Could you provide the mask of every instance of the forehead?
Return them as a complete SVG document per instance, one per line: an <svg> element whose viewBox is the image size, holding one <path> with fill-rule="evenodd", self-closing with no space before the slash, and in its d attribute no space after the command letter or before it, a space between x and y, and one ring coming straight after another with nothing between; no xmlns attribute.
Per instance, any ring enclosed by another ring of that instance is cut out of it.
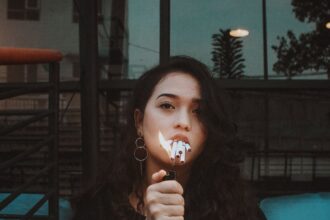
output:
<svg viewBox="0 0 330 220"><path fill-rule="evenodd" d="M200 87L199 83L194 77L189 74L181 72L173 72L168 74L165 77L159 81L154 90L153 95L153 96L158 95L162 93L170 93L176 95L189 97L194 98L200 98Z"/></svg>

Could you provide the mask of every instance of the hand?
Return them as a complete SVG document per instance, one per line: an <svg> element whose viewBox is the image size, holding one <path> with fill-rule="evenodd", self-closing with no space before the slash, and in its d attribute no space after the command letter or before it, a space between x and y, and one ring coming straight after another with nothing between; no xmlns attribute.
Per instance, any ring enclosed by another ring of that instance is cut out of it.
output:
<svg viewBox="0 0 330 220"><path fill-rule="evenodd" d="M147 188L146 193L145 209L146 213L146 220L184 220L184 199L182 195L183 193L183 189L181 185L177 181L173 180L162 181L166 173L164 170L160 170L152 175L152 184Z"/></svg>

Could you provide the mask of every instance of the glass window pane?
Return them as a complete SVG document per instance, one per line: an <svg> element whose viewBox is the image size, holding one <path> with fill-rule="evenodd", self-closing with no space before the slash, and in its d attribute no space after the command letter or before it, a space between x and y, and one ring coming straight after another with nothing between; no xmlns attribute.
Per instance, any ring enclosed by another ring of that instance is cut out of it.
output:
<svg viewBox="0 0 330 220"><path fill-rule="evenodd" d="M8 0L7 2L8 6L8 9L21 9L21 10L25 9L25 0Z"/></svg>
<svg viewBox="0 0 330 220"><path fill-rule="evenodd" d="M330 5L328 0L315 1L301 0L294 0L290 1L267 1L268 29L268 47L270 79L329 79L330 75L329 61L330 47L330 27L326 29L326 23L330 22L329 15Z"/></svg>
<svg viewBox="0 0 330 220"><path fill-rule="evenodd" d="M16 11L12 10L14 11L8 11L7 18L10 19L16 19L23 20L25 19L25 15L24 11Z"/></svg>
<svg viewBox="0 0 330 220"><path fill-rule="evenodd" d="M142 72L158 63L159 63L159 5L159 1L151 0L142 0L138 1L134 0L128 0L128 19L129 35L128 52L129 56L128 63L128 78L136 78L140 76Z"/></svg>
<svg viewBox="0 0 330 220"><path fill-rule="evenodd" d="M27 6L30 8L37 8L38 6L38 0L27 0Z"/></svg>
<svg viewBox="0 0 330 220"><path fill-rule="evenodd" d="M178 55L182 54L192 56L206 63L214 71L216 75L220 75L219 69L225 70L226 74L222 78L241 78L246 79L263 78L262 20L261 1L253 0L249 1L229 0L220 1L216 0L208 0L207 2L198 0L180 0L180 1L171 1L171 55ZM245 37L236 38L229 36L229 30L236 30L243 29L248 31L249 35ZM227 58L227 60L222 59L219 61L221 57Z"/></svg>
<svg viewBox="0 0 330 220"><path fill-rule="evenodd" d="M99 21L98 30L98 36L99 56L98 65L101 79L121 79L127 77L127 69L128 49L127 10L128 12L127 2L118 0L109 1L102 1L103 7L103 15L98 17Z"/></svg>

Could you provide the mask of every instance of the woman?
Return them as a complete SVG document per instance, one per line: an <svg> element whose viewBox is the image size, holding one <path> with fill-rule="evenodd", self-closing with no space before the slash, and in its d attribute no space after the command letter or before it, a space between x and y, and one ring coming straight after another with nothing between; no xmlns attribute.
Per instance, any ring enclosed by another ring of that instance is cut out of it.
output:
<svg viewBox="0 0 330 220"><path fill-rule="evenodd" d="M78 200L74 219L145 219L149 220L172 219L222 219L227 220L248 219L261 219L262 215L255 201L247 192L245 184L241 178L238 164L241 160L241 153L236 150L241 148L237 138L235 126L228 119L221 103L215 83L206 66L193 58L182 56L171 57L169 64L156 66L141 76L134 91L121 144L113 151L115 155L106 172L100 176L99 184L88 191ZM172 170L176 175L176 180L164 180L166 172Z"/></svg>

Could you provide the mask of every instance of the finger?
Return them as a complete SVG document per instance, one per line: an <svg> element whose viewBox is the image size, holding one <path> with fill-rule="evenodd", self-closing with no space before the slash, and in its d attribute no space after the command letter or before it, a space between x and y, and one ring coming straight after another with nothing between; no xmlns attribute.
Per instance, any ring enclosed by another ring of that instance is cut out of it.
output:
<svg viewBox="0 0 330 220"><path fill-rule="evenodd" d="M180 205L167 205L163 206L163 208L164 214L165 212L167 216L172 217L180 216L184 216L184 206Z"/></svg>
<svg viewBox="0 0 330 220"><path fill-rule="evenodd" d="M156 191L162 193L174 193L182 195L183 193L183 187L175 180L170 180L166 181L163 181L149 186L148 189L150 191Z"/></svg>
<svg viewBox="0 0 330 220"><path fill-rule="evenodd" d="M164 220L184 220L184 217L182 216L165 216L160 219Z"/></svg>
<svg viewBox="0 0 330 220"><path fill-rule="evenodd" d="M184 220L184 217L182 216L168 216L163 219L165 220Z"/></svg>
<svg viewBox="0 0 330 220"><path fill-rule="evenodd" d="M152 217L151 215L147 215L146 218L146 220L156 219L167 220L184 220L184 216L158 216L158 218Z"/></svg>
<svg viewBox="0 0 330 220"><path fill-rule="evenodd" d="M157 218L150 218L153 219L164 219L164 217L177 217L184 216L184 206L176 205L170 205L156 204L158 205L154 205L150 206L147 212L147 216L152 216Z"/></svg>
<svg viewBox="0 0 330 220"><path fill-rule="evenodd" d="M184 206L184 199L182 195L178 194L169 194L159 193L159 195L158 199L159 203L166 205L179 205Z"/></svg>
<svg viewBox="0 0 330 220"><path fill-rule="evenodd" d="M153 174L151 180L152 178L152 184L161 182L162 181L164 176L166 175L166 171L165 170L161 170Z"/></svg>

